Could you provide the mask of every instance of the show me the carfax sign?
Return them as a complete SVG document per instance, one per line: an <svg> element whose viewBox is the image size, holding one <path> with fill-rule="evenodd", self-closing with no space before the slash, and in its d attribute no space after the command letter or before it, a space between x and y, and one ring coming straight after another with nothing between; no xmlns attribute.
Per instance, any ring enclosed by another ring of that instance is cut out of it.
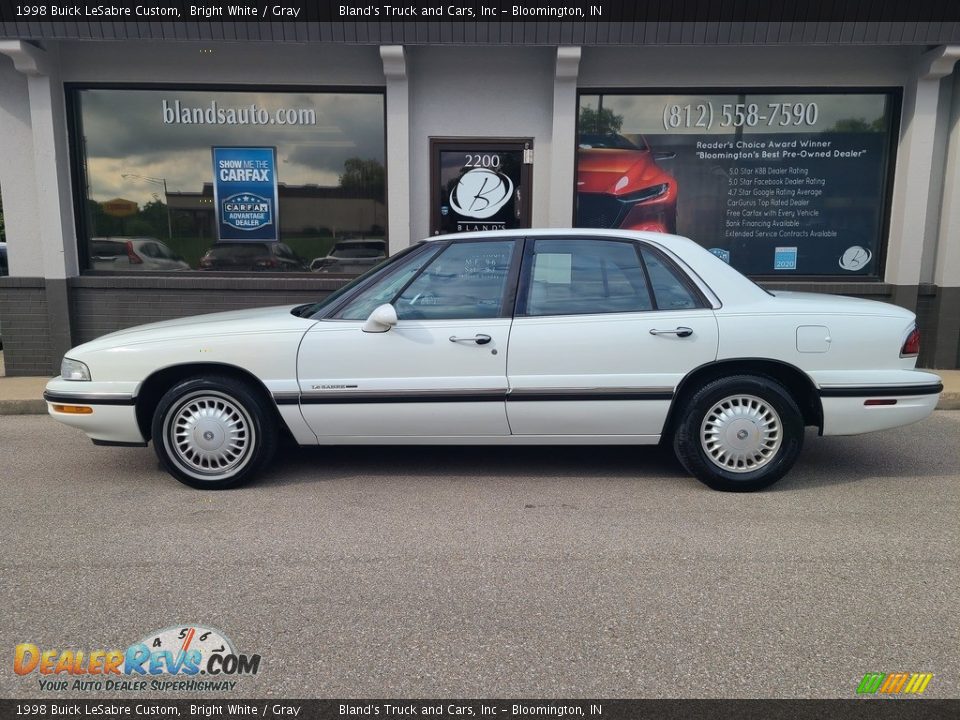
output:
<svg viewBox="0 0 960 720"><path fill-rule="evenodd" d="M214 178L214 195L217 217L218 237L220 241L278 241L278 201L276 167L276 149L272 147L213 147L212 151Z"/></svg>

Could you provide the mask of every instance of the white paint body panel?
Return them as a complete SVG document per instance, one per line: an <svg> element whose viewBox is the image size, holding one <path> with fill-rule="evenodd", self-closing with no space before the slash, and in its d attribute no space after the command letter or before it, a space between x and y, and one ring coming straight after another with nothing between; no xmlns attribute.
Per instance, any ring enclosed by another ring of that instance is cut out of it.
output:
<svg viewBox="0 0 960 720"><path fill-rule="evenodd" d="M478 319L474 320L405 320L386 333L368 333L361 330L362 322L320 321L306 334L300 348L298 366L301 393L334 401L337 394L446 392L501 393L501 399L469 402L404 402L348 404L302 404L303 415L317 436L510 435L505 411L507 344L511 321L507 319ZM449 337L473 337L481 333L492 338L486 345L450 341Z"/></svg>
<svg viewBox="0 0 960 720"><path fill-rule="evenodd" d="M47 392L88 394L103 392L137 394L143 382L152 374L163 369L186 364L197 364L216 374L218 364L241 369L259 379L268 392L296 392L296 354L301 338L314 321L295 317L289 313L294 305L213 314L139 326L107 335L72 349L67 356L87 364L91 373L92 382L65 381L57 377L47 385ZM100 428L92 438L117 442L143 442L134 416L132 422L127 419L111 434ZM315 443L316 439L296 409L296 413L285 412L282 417L299 443ZM66 422L65 416L58 414L57 419ZM95 406L95 415L100 413L100 406ZM131 433L136 433L136 440L130 440Z"/></svg>
<svg viewBox="0 0 960 720"><path fill-rule="evenodd" d="M139 430L137 424L135 407L131 405L124 406L83 404L93 407L93 413L85 415L77 414L67 414L54 411L53 403L47 402L49 416L64 424L81 430L92 440L120 443L143 443L144 439Z"/></svg>
<svg viewBox="0 0 960 720"><path fill-rule="evenodd" d="M730 373L735 375L738 361L765 358L801 369L817 390L914 386L936 387L938 376L914 370L915 358L900 358L899 350L916 316L894 305L841 297L794 293L768 294L701 247L683 237L600 230L530 230L526 236L630 237L655 245L672 257L704 292L712 307L701 310L603 315L457 321L402 321L387 333L363 334L359 323L309 320L290 315L291 306L231 312L147 325L108 335L69 351L68 357L88 364L92 382L50 381L48 392L83 395L106 393L136 396L145 380L157 371L186 364L196 365L198 373L215 373L220 365L248 373L278 400L280 416L300 444L563 443L656 443L671 401L665 399L514 401L489 398L497 392L674 389L695 367L730 359ZM864 407L862 397L823 397L824 434L851 434L893 427L925 418L936 405L937 393L897 396L895 405ZM79 400L96 408L92 416L53 416L100 441L142 442L132 406L102 406ZM488 394L486 401L422 401L296 405L300 394L326 394L338 392L421 393L427 392ZM692 327L692 337L651 336L650 328ZM449 336L491 335L489 345L451 343ZM798 350L798 327L828 328L829 343L819 331L800 331L804 341ZM327 388L323 385L357 385L353 388Z"/></svg>
<svg viewBox="0 0 960 720"><path fill-rule="evenodd" d="M917 422L929 416L936 407L939 395L933 394L921 396L900 396L887 399L896 399L896 405L864 406L864 398L841 398L829 397L823 398L824 422L823 435L854 435L895 428Z"/></svg>
<svg viewBox="0 0 960 720"><path fill-rule="evenodd" d="M499 445L508 446L543 445L653 445L659 443L660 435L519 435L499 436L441 435L433 436L387 435L374 437L366 436L332 436L320 438L320 445L396 445L409 446L432 445Z"/></svg>
<svg viewBox="0 0 960 720"><path fill-rule="evenodd" d="M672 392L684 376L695 367L713 361L717 352L717 326L712 309L700 309L692 311L640 312L636 313L516 318L510 336L508 378L512 394L530 390L578 391L583 390ZM660 435L670 404L670 400L638 399L634 400L564 401L511 401L506 404L512 433L522 435L615 435L619 434ZM672 329L688 326L693 332L692 336L650 335L650 329Z"/></svg>

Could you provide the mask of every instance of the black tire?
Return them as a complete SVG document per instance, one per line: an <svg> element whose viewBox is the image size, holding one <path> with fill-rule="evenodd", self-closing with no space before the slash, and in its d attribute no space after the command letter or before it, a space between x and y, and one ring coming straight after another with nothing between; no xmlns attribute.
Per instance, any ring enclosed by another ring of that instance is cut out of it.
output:
<svg viewBox="0 0 960 720"><path fill-rule="evenodd" d="M681 418L673 438L675 454L685 469L715 491L750 492L766 488L784 476L794 464L802 447L804 436L803 417L796 403L784 387L770 378L745 375L714 380L694 393L681 409Z"/></svg>
<svg viewBox="0 0 960 720"><path fill-rule="evenodd" d="M211 376L186 379L176 384L163 395L153 415L151 434L156 453L163 467L179 481L191 487L206 490L220 490L234 488L248 481L267 465L277 448L278 430L273 411L259 393L242 381L224 376Z"/></svg>

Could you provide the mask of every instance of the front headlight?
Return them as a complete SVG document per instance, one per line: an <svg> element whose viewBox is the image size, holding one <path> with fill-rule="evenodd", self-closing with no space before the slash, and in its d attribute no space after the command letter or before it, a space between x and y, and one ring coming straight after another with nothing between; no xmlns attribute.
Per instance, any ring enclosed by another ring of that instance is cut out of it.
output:
<svg viewBox="0 0 960 720"><path fill-rule="evenodd" d="M622 196L618 198L621 202L633 204L650 200L663 195L668 192L670 186L666 183L648 187Z"/></svg>
<svg viewBox="0 0 960 720"><path fill-rule="evenodd" d="M91 378L89 368L82 362L64 357L62 361L60 373L63 380L78 381L90 381Z"/></svg>

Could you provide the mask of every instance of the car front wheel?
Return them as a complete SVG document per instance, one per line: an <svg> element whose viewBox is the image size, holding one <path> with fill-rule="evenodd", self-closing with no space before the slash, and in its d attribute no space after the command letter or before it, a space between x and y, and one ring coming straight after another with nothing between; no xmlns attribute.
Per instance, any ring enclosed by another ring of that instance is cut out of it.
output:
<svg viewBox="0 0 960 720"><path fill-rule="evenodd" d="M165 469L184 484L200 489L229 489L240 485L250 479L268 463L276 449L278 432L270 409L262 398L245 383L229 377L189 378L172 387L160 400L152 421L152 438L157 455Z"/></svg>
<svg viewBox="0 0 960 720"><path fill-rule="evenodd" d="M745 492L766 488L784 476L796 461L803 443L804 427L802 415L796 403L783 386L769 378L745 375L719 379L707 384L690 397L682 411L682 417L674 436L674 450L681 464L692 474L711 488L722 491Z"/></svg>

